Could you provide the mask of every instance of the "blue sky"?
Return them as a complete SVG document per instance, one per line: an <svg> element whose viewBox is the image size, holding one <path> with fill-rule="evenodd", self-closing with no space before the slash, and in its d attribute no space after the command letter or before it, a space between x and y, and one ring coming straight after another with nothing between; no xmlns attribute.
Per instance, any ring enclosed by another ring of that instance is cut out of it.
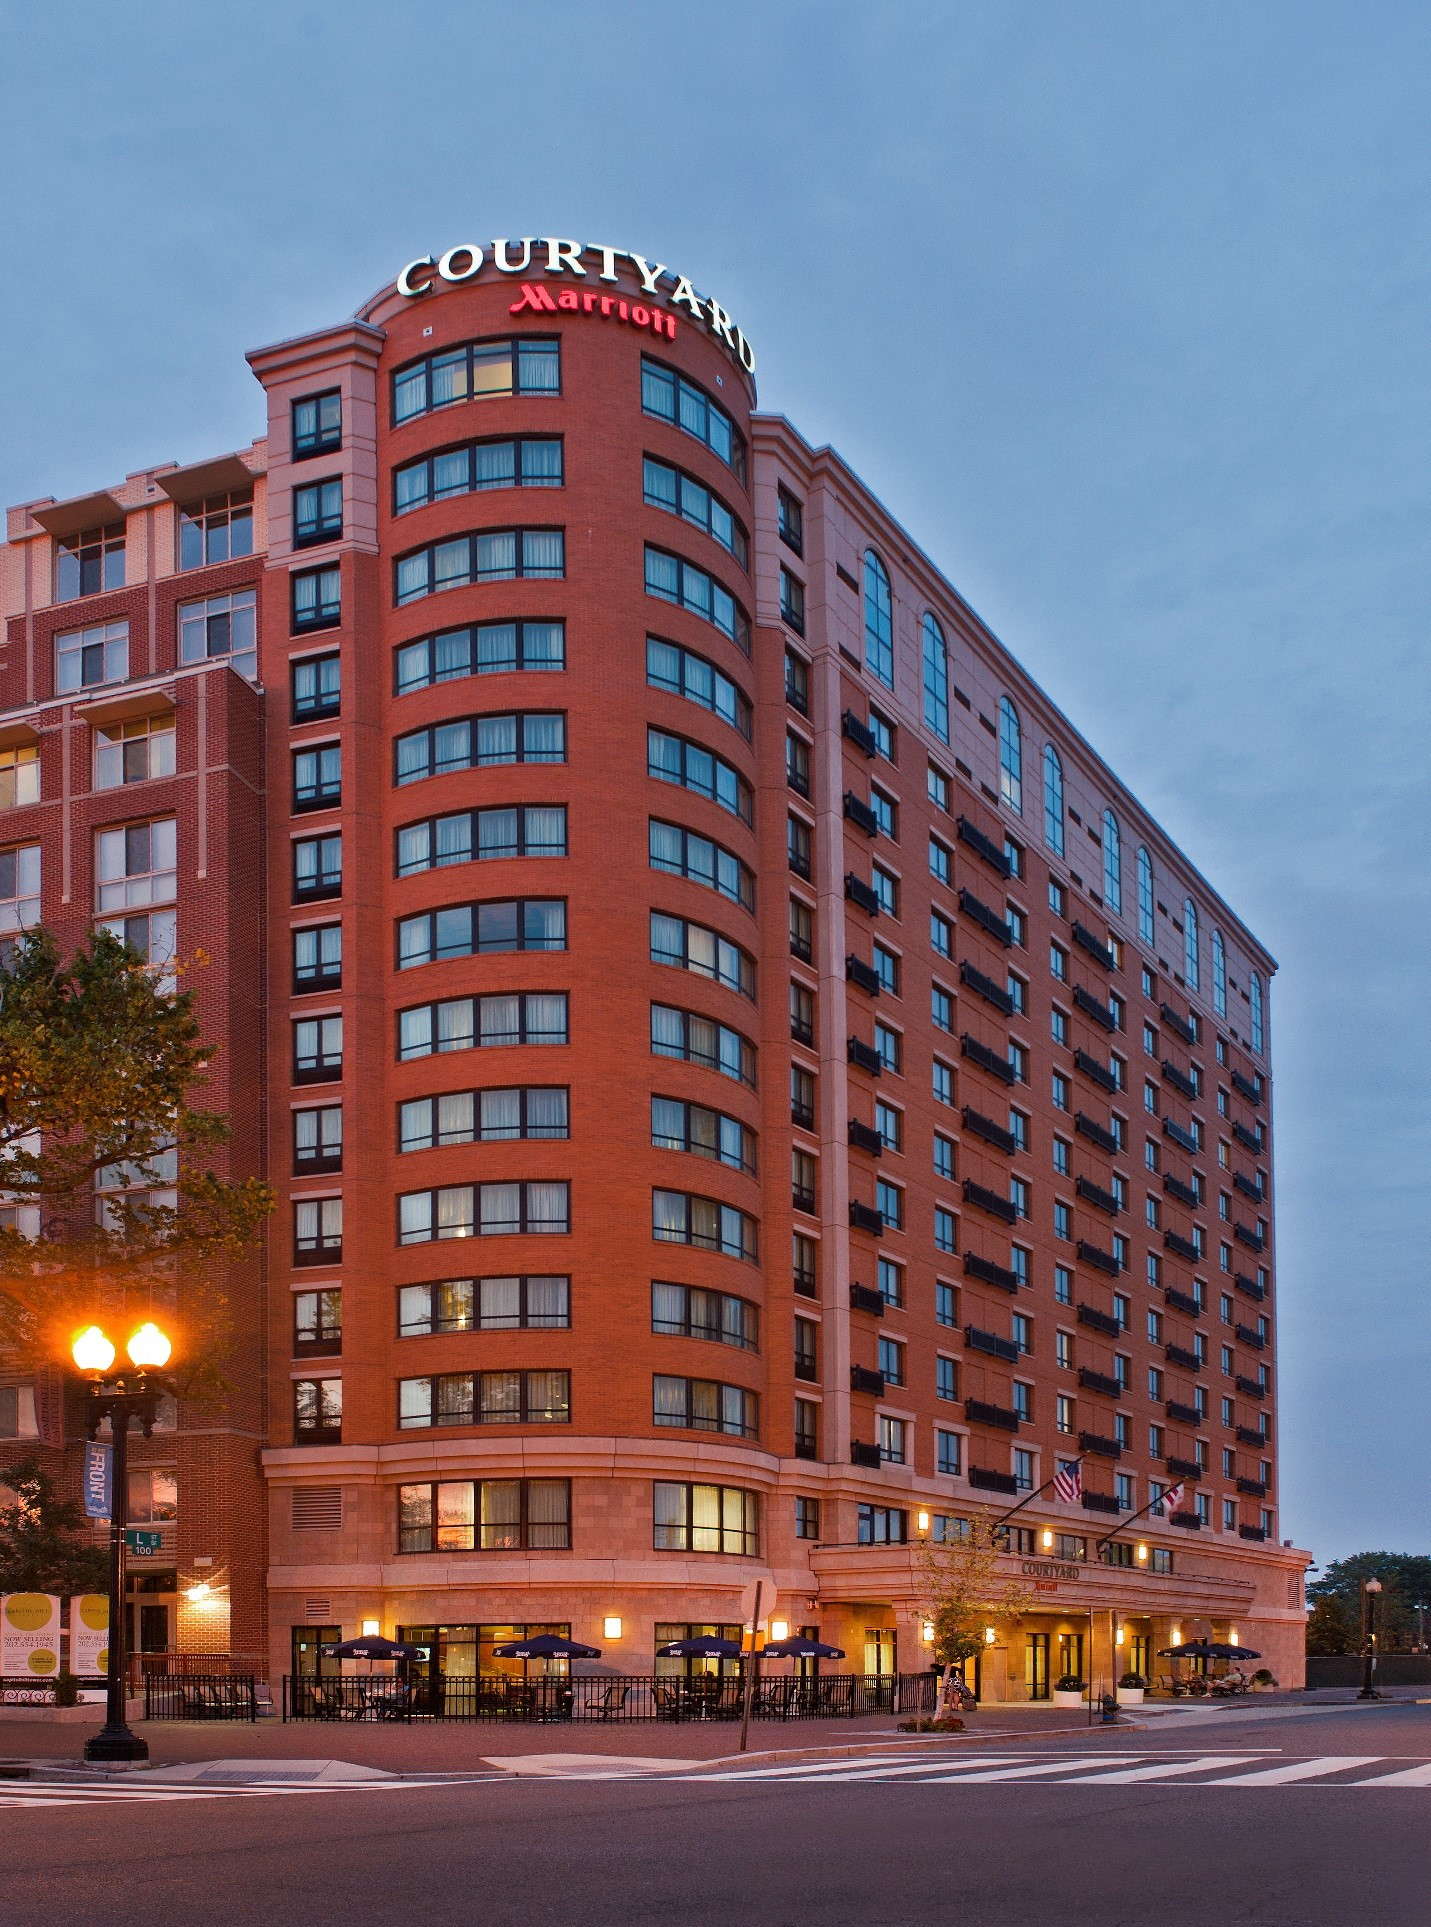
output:
<svg viewBox="0 0 1431 1927"><path fill-rule="evenodd" d="M1425 656L1431 383L1428 379L1431 14L1410 5L1151 6L743 4L701 10L642 4L323 4L38 8L0 0L0 207L9 294L0 311L0 498L74 494L146 464L242 444L260 424L243 350L347 315L413 254L495 234L570 233L670 260L723 299L757 347L762 401L840 450L1282 960L1272 1002L1277 1060L1284 1532L1328 1559L1368 1545L1431 1545L1426 1496L1431 1061L1424 961L1431 938L1431 784Z"/></svg>

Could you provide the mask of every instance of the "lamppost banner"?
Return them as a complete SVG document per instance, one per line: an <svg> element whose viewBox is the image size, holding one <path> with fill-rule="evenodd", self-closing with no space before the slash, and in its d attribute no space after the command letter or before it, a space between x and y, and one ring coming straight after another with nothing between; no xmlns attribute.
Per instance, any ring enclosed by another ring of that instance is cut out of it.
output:
<svg viewBox="0 0 1431 1927"><path fill-rule="evenodd" d="M69 1637L69 1669L77 1677L101 1676L106 1672L109 1637L109 1602L106 1595L72 1595L70 1602Z"/></svg>
<svg viewBox="0 0 1431 1927"><path fill-rule="evenodd" d="M0 1675L9 1678L29 1676L40 1678L54 1677L60 1671L60 1599L56 1596L37 1593L14 1593L0 1596Z"/></svg>
<svg viewBox="0 0 1431 1927"><path fill-rule="evenodd" d="M91 1442L84 1448L83 1477L84 1509L87 1517L95 1519L109 1519L111 1515L113 1484L113 1459L112 1446Z"/></svg>

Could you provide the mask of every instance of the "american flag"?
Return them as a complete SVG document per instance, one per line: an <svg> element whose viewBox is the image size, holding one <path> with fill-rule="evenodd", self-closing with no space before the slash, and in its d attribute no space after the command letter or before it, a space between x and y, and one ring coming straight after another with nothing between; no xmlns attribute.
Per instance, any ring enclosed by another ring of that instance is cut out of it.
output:
<svg viewBox="0 0 1431 1927"><path fill-rule="evenodd" d="M1079 1504L1082 1498L1081 1461L1059 1462L1053 1481L1054 1496L1065 1504Z"/></svg>
<svg viewBox="0 0 1431 1927"><path fill-rule="evenodd" d="M1165 1516L1170 1516L1182 1502L1184 1494L1184 1484L1180 1481L1164 1490L1161 1502Z"/></svg>

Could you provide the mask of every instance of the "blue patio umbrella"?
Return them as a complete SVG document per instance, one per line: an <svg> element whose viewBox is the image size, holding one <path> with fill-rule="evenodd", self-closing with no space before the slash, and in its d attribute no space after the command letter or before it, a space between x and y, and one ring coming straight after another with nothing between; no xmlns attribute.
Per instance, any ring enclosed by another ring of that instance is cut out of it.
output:
<svg viewBox="0 0 1431 1927"><path fill-rule="evenodd" d="M417 1645L394 1641L378 1635L371 1635L340 1642L320 1645L321 1657L341 1659L408 1659L425 1657L428 1649Z"/></svg>
<svg viewBox="0 0 1431 1927"><path fill-rule="evenodd" d="M841 1659L846 1656L845 1650L806 1637L792 1636L782 1640L767 1644L762 1650L761 1656L766 1658Z"/></svg>
<svg viewBox="0 0 1431 1927"><path fill-rule="evenodd" d="M739 1643L713 1635L701 1635L674 1641L657 1648L657 1657L693 1657L727 1659L739 1659L742 1655L742 1649Z"/></svg>
<svg viewBox="0 0 1431 1927"><path fill-rule="evenodd" d="M601 1650L563 1636L552 1634L539 1634L528 1638L493 1647L494 1656L518 1658L525 1660L533 1658L592 1658L601 1656Z"/></svg>

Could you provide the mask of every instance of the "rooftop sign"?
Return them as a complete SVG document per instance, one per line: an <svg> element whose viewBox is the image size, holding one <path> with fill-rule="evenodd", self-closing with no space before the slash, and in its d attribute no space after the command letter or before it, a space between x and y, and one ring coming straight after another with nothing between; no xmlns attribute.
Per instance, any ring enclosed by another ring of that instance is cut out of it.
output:
<svg viewBox="0 0 1431 1927"><path fill-rule="evenodd" d="M406 299L429 294L439 280L458 285L475 279L488 266L498 274L520 277L529 282L532 276L567 276L614 284L618 280L617 261L627 261L634 267L644 294L660 301L669 309L682 308L726 346L747 372L754 374L755 358L749 342L718 301L698 294L687 277L631 251L561 239L527 237L518 242L497 238L486 248L478 244L459 244L438 257L427 255L407 263L395 281L395 292ZM596 311L610 314L610 307L597 307Z"/></svg>

